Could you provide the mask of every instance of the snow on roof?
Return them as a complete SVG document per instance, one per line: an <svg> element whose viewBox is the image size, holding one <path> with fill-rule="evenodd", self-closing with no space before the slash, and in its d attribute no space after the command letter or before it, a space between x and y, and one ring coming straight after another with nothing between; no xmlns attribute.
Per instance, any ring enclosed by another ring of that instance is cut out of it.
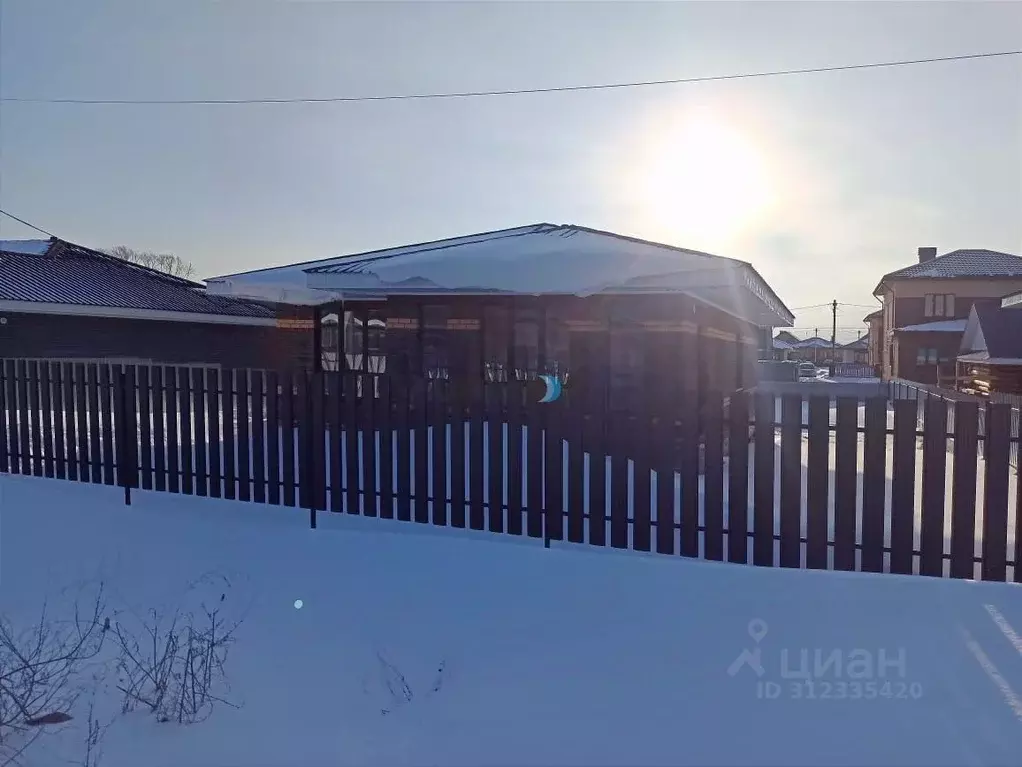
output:
<svg viewBox="0 0 1022 767"><path fill-rule="evenodd" d="M538 224L523 227L463 236L428 242L389 248L356 254L348 254L321 259L258 269L244 272L208 278L206 283L259 284L285 285L303 288L307 287L306 271L315 268L326 268L349 262L355 258L391 256L426 248L447 247L499 236L512 236L534 230L539 227L552 226L548 224Z"/></svg>
<svg viewBox="0 0 1022 767"><path fill-rule="evenodd" d="M433 292L591 295L599 292L688 293L723 308L741 300L760 325L789 326L794 317L751 265L743 261L578 226L543 223L386 249L316 261L207 279L210 293L295 303L319 304L335 300Z"/></svg>
<svg viewBox="0 0 1022 767"><path fill-rule="evenodd" d="M743 262L696 251L640 241L578 227L541 224L534 226L353 256L330 264L305 269L309 275L362 275L392 285L416 279L449 288L496 290L526 293L573 293L631 280L662 281L680 272L739 265ZM353 285L361 281L348 278Z"/></svg>
<svg viewBox="0 0 1022 767"><path fill-rule="evenodd" d="M944 320L906 326L894 329L898 332L964 332L968 321L967 319L957 319L955 320Z"/></svg>
<svg viewBox="0 0 1022 767"><path fill-rule="evenodd" d="M831 348L832 344L829 340L819 337L812 337L807 339L801 340L796 344L794 344L792 348L800 349L811 348Z"/></svg>
<svg viewBox="0 0 1022 767"><path fill-rule="evenodd" d="M761 325L789 325L794 317L748 262L572 225L537 224L532 226L351 256L332 263L306 268L308 287L342 292L346 295L439 292L477 293L496 292L531 295L592 295L603 292L688 293L721 306L738 298L751 306L753 298L765 305Z"/></svg>
<svg viewBox="0 0 1022 767"><path fill-rule="evenodd" d="M45 254L51 245L52 240L0 240L0 252L4 252L16 254L40 256Z"/></svg>

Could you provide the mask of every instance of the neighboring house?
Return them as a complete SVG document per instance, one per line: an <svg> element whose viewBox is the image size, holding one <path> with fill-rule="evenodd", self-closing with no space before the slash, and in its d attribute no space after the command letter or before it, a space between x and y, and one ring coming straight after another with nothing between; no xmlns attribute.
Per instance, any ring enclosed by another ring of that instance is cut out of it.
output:
<svg viewBox="0 0 1022 767"><path fill-rule="evenodd" d="M966 392L988 396L995 393L1022 395L1022 311L998 306L983 305L974 307L969 316L957 359L960 388Z"/></svg>
<svg viewBox="0 0 1022 767"><path fill-rule="evenodd" d="M880 346L881 376L886 379L898 378L953 387L956 381L956 361L968 317L974 305L999 305L1001 297L1022 290L1022 258L1010 254L980 249L956 250L937 257L937 248L926 247L918 249L918 263L885 275L874 290L874 295L882 300L882 342Z"/></svg>
<svg viewBox="0 0 1022 767"><path fill-rule="evenodd" d="M786 331L782 331L770 340L770 351L768 355L763 355L764 357L774 361L784 361L792 359L791 350L798 344L799 340L790 333Z"/></svg>
<svg viewBox="0 0 1022 767"><path fill-rule="evenodd" d="M784 361L790 359L791 350L793 345L787 341L782 339L779 336L772 339L772 352L769 358L775 361Z"/></svg>
<svg viewBox="0 0 1022 767"><path fill-rule="evenodd" d="M810 338L797 341L791 348L789 352L789 359L814 363L820 365L831 362L835 355L835 348L830 340L815 336Z"/></svg>
<svg viewBox="0 0 1022 767"><path fill-rule="evenodd" d="M879 373L882 367L882 355L884 334L883 321L883 309L878 309L865 317L863 321L867 323L869 329L867 336L868 352L866 362Z"/></svg>
<svg viewBox="0 0 1022 767"><path fill-rule="evenodd" d="M858 339L838 347L836 351L836 362L854 364L868 364L869 356L869 340L868 336L863 336Z"/></svg>
<svg viewBox="0 0 1022 767"><path fill-rule="evenodd" d="M826 365L832 362L837 363L850 363L867 364L868 352L868 338L863 337L847 344L834 344L831 340L816 336L806 339L797 339L792 343L785 340L780 340L780 335L774 339L775 349L785 349L786 359L810 362L819 365Z"/></svg>
<svg viewBox="0 0 1022 767"><path fill-rule="evenodd" d="M783 361L794 359L792 355L792 350L796 348L801 341L789 331L780 331L771 339L769 351L765 354L761 355L761 359L769 359L775 361Z"/></svg>
<svg viewBox="0 0 1022 767"><path fill-rule="evenodd" d="M302 360L311 356L312 323L295 322L289 311L264 303L208 294L202 285L143 267L82 246L54 238L47 240L0 241L0 358L26 358L42 360L99 360L124 363L191 364L230 367L289 368L303 365Z"/></svg>

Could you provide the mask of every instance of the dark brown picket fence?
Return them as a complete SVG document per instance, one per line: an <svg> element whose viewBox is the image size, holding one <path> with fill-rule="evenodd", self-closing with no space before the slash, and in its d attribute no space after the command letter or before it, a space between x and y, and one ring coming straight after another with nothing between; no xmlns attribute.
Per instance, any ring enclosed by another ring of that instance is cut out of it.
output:
<svg viewBox="0 0 1022 767"><path fill-rule="evenodd" d="M544 385L539 381L458 382L424 378L401 380L368 373L307 373L3 360L0 366L0 472L121 486L129 503L134 488L304 508L315 526L318 514L327 511L568 542L767 566L865 571L1022 581L1018 478L1008 459L1019 432L1010 405L921 400L737 393L727 399L705 393L696 409L678 393L661 393L621 408L602 393L567 387L557 402L538 403Z"/></svg>

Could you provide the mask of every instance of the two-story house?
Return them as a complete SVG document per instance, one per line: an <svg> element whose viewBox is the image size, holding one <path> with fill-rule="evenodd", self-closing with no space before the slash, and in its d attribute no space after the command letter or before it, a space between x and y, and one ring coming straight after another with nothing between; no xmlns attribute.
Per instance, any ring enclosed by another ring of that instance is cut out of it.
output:
<svg viewBox="0 0 1022 767"><path fill-rule="evenodd" d="M873 355L880 360L883 379L898 378L953 387L956 379L956 361L968 318L974 304L999 306L1002 296L1022 290L1022 257L983 249L960 249L938 256L935 247L924 247L918 249L918 262L883 276L873 294L882 301L880 350Z"/></svg>

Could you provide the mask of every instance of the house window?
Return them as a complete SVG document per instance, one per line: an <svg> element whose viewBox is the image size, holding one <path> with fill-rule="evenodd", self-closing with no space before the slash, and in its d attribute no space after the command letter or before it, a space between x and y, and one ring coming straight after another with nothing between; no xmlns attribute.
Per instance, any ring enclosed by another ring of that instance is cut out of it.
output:
<svg viewBox="0 0 1022 767"><path fill-rule="evenodd" d="M917 351L916 365L930 364L936 364L938 360L938 353L936 348L919 348Z"/></svg>
<svg viewBox="0 0 1022 767"><path fill-rule="evenodd" d="M924 315L927 317L954 317L954 312L955 296L952 294L926 294L924 298Z"/></svg>

